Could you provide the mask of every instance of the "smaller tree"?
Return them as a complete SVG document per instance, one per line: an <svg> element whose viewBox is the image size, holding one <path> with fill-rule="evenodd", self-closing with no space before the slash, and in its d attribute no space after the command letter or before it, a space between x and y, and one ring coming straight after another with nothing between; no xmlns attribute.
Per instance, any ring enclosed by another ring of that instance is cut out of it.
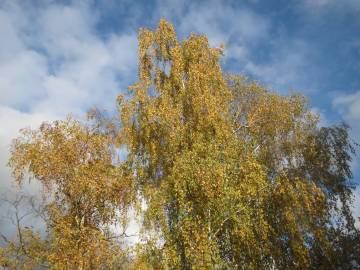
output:
<svg viewBox="0 0 360 270"><path fill-rule="evenodd" d="M112 140L112 136L104 131L99 125L83 125L69 117L63 121L56 121L51 124L45 123L37 130L24 129L21 136L13 142L9 164L13 170L13 174L18 184L21 184L27 172L44 186L44 191L48 193L51 200L47 206L47 213L48 217L47 226L49 234L47 248L42 255L53 269L75 268L82 269L97 269L115 264L117 259L125 252L120 249L119 244L114 241L115 237L109 226L118 223L120 215L125 225L127 205L131 197L130 180L119 161L115 159L115 150Z"/></svg>

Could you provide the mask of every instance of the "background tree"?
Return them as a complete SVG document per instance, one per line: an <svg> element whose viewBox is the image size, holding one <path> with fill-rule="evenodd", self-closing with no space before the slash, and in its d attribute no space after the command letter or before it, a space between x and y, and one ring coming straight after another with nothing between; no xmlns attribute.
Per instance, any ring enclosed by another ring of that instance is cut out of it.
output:
<svg viewBox="0 0 360 270"><path fill-rule="evenodd" d="M98 125L83 125L69 117L63 121L57 121L51 124L44 123L39 130L22 129L22 136L15 140L13 144L9 163L13 170L14 179L21 185L26 172L39 181L52 199L47 206L47 225L49 233L47 247L37 255L45 259L47 265L53 269L98 269L114 265L123 252L109 227L119 222L119 215L125 217L128 201L131 195L129 179L122 169L122 165L114 159L114 148L110 134L104 133ZM121 222L127 222L124 217Z"/></svg>

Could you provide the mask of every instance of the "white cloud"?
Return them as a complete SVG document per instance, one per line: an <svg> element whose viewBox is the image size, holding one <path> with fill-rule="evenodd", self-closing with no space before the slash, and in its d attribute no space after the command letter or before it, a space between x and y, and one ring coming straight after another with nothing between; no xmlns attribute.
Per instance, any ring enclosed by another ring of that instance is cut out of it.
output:
<svg viewBox="0 0 360 270"><path fill-rule="evenodd" d="M360 120L360 91L354 92L356 93L345 95L340 95L336 98L334 99L333 104L334 108L339 111L339 112L344 118L352 128L352 135L355 137L353 138L359 142L360 142L360 124L359 126Z"/></svg>
<svg viewBox="0 0 360 270"><path fill-rule="evenodd" d="M13 181L10 180L10 170L7 168L8 154L10 150L10 146L12 139L18 135L18 131L22 128L26 127L35 128L41 124L45 119L50 120L55 120L57 116L49 114L46 115L38 113L25 113L9 107L4 106L0 106L0 124L1 122L0 134L0 189L2 192L11 190L15 186ZM34 194L33 189L37 189L36 185L32 185L27 187L29 192Z"/></svg>
<svg viewBox="0 0 360 270"><path fill-rule="evenodd" d="M155 13L156 18L164 17L167 19L176 23L178 33L182 36L186 36L193 32L207 35L211 46L218 46L223 42L226 48L225 53L225 60L229 58L235 58L238 60L245 59L247 55L247 46L253 42L266 39L269 35L271 25L270 21L247 8L243 7L233 7L230 2L212 1L208 1L205 3L197 2L185 3L181 1L175 1L170 0L166 1L158 1L157 5L158 9Z"/></svg>
<svg viewBox="0 0 360 270"><path fill-rule="evenodd" d="M346 122L351 128L350 133L351 137L356 141L354 142L360 143L360 124L359 126L360 120L360 91L354 92L356 93L345 95L340 95L333 100L333 106L335 110L337 110ZM360 166L360 161L359 152L354 159L352 166L353 171L359 170ZM360 149L357 146L357 153Z"/></svg>
<svg viewBox="0 0 360 270"><path fill-rule="evenodd" d="M92 18L92 12L87 5L72 5L68 6L56 5L48 5L29 12L21 9L21 4L6 9L0 13L0 21L6 22L0 26L0 30L4 35L7 45L0 48L0 71L2 75L0 82L0 89L2 97L1 104L14 107L21 110L42 111L62 110L63 115L75 109L79 114L94 104L107 107L114 102L115 95L119 91L118 87L122 80L127 79L135 71L136 61L136 33L129 35L113 35L105 40L99 38L95 32L96 16ZM28 19L26 29L16 23L18 17ZM36 19L28 14L37 14ZM52 100L59 103L52 105ZM28 33L34 34L30 37Z"/></svg>
<svg viewBox="0 0 360 270"><path fill-rule="evenodd" d="M0 63L0 94L2 97L0 104L5 105L12 106L16 108L23 108L25 109L30 106L37 99L44 95L45 91L44 87L40 82L46 78L47 74L46 60L43 56L32 50L24 49L12 55L13 57L7 60L2 60ZM5 53L3 49L0 49L0 51Z"/></svg>
<svg viewBox="0 0 360 270"><path fill-rule="evenodd" d="M285 92L289 90L303 91L308 93L313 90L307 77L309 61L306 61L310 58L311 52L308 44L300 40L274 40L274 50L271 52L269 62L257 64L250 61L246 64L245 69L249 73L254 75L264 83L277 90L278 91ZM292 89L296 86L299 89Z"/></svg>
<svg viewBox="0 0 360 270"><path fill-rule="evenodd" d="M15 28L12 21L10 14L1 10L0 11L0 34L3 38L2 40L2 44L0 52L0 59L2 60L10 58L10 55L13 55L19 51L23 50L24 48L22 43L18 36Z"/></svg>
<svg viewBox="0 0 360 270"><path fill-rule="evenodd" d="M350 125L351 129L350 133L353 139L358 143L360 143L360 91L354 92L356 93L345 95L340 95L334 99L333 103L333 107L340 113L346 122ZM357 187L354 193L354 199L353 212L355 217L358 218L360 217L360 187ZM357 155L354 159L352 163L352 169L355 173L355 177L360 177L360 173L359 170L360 166L359 147L357 147ZM357 220L358 227L360 227L359 221ZM354 179L358 181L360 179Z"/></svg>

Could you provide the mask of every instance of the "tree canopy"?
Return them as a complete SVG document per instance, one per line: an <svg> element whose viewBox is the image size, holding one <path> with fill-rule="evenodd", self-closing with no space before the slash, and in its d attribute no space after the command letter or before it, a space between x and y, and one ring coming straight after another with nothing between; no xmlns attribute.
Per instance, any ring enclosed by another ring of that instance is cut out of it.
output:
<svg viewBox="0 0 360 270"><path fill-rule="evenodd" d="M326 127L319 126L319 117L310 110L306 98L299 94L283 96L240 75L226 74L221 67L220 61L224 48L211 48L205 35L192 34L182 42L177 39L173 25L163 19L155 30L143 29L139 30L139 62L138 81L117 97L118 114L111 119L107 119L98 114L91 114L91 121L83 123L70 118L42 125L38 130L25 129L13 143L9 163L16 181L21 184L25 176L29 175L41 183L50 198L46 208L48 233L45 237L20 227L17 238L0 250L0 265L11 268L40 267L55 269L310 269L348 269L359 267L359 235L351 212L352 190L350 161L355 149L345 124ZM129 248L121 240L126 234L117 235L112 228L115 224L127 225L129 209L135 209L142 229L138 244ZM120 149L127 153L119 158Z"/></svg>

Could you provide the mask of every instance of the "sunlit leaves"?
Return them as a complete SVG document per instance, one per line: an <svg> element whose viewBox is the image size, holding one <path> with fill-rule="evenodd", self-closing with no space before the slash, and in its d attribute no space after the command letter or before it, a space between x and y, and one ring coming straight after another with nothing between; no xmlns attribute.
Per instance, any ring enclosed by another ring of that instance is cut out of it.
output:
<svg viewBox="0 0 360 270"><path fill-rule="evenodd" d="M219 63L221 50L210 48L206 37L193 34L187 39L181 42L176 39L172 25L162 20L155 31L142 29L139 36L139 54L140 68L139 81L131 87L131 94L120 110L123 126L122 138L129 147L129 161L132 165L140 198L146 202L145 221L146 228L157 230L160 234L158 246L164 257L165 268L193 269L206 269L226 267L235 268L258 269L269 267L303 269L311 266L311 256L316 246L321 246L321 254L329 255L328 228L332 221L329 212L333 207L334 197L329 197L329 191L335 180L330 171L336 166L340 172L347 172L350 159L346 154L352 149L348 138L336 133L336 143L332 143L322 135L324 131L318 128L318 117L309 110L305 98L299 95L281 96L239 76L224 76ZM349 201L348 183L343 176L341 184L343 192L337 192L335 197ZM314 172L312 162L319 165L324 171L320 177ZM320 158L322 151L330 155L335 151L336 158Z"/></svg>
<svg viewBox="0 0 360 270"><path fill-rule="evenodd" d="M45 123L37 130L23 129L21 137L13 141L12 156L9 163L12 168L15 179L21 184L27 172L34 178L42 183L46 191L52 200L47 206L49 241L45 254L48 264L55 269L96 269L113 263L116 257L121 255L121 250L113 241L107 231L107 227L115 223L121 214L125 213L130 199L131 185L130 180L122 164L115 163L115 149L110 135L102 132L99 126L83 125L69 117L63 121L57 121L51 124Z"/></svg>

